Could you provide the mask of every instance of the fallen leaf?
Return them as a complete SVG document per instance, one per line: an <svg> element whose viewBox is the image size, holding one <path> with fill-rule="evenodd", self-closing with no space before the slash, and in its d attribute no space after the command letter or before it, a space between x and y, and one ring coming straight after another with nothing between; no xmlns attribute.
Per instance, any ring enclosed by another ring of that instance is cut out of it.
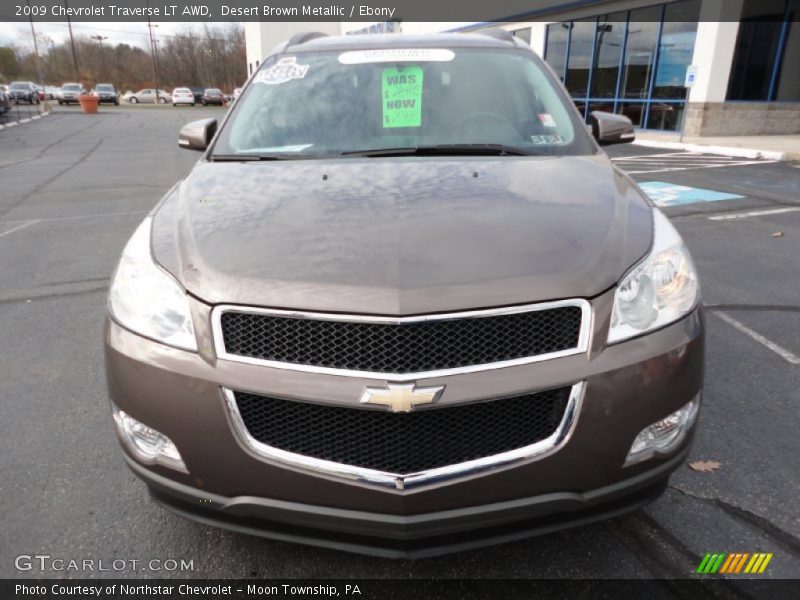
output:
<svg viewBox="0 0 800 600"><path fill-rule="evenodd" d="M711 460L705 461L701 460L699 461L694 461L689 463L689 467L693 470L698 472L709 473L713 472L721 466L721 463L717 461Z"/></svg>
<svg viewBox="0 0 800 600"><path fill-rule="evenodd" d="M772 234L772 237L776 238L785 236L784 235L784 232L780 231Z"/></svg>

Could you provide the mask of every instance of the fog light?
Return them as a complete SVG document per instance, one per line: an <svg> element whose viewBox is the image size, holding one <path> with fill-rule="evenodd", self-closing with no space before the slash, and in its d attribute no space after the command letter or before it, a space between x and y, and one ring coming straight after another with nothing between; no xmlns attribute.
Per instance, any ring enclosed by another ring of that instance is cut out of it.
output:
<svg viewBox="0 0 800 600"><path fill-rule="evenodd" d="M175 445L168 437L136 420L123 411L114 408L113 415L117 428L123 441L130 451L141 461L147 464L160 464L187 473L189 473Z"/></svg>
<svg viewBox="0 0 800 600"><path fill-rule="evenodd" d="M679 445L696 419L699 407L699 395L679 410L652 424L640 432L635 438L624 464L626 466L648 459L656 455L661 455L669 453Z"/></svg>

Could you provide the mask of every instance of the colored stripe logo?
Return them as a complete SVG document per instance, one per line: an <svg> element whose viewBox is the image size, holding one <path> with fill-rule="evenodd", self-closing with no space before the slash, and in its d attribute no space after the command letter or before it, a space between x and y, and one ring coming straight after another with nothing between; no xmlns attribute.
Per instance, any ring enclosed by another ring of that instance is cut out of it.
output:
<svg viewBox="0 0 800 600"><path fill-rule="evenodd" d="M773 553L706 553L696 571L699 574L763 574L773 556Z"/></svg>

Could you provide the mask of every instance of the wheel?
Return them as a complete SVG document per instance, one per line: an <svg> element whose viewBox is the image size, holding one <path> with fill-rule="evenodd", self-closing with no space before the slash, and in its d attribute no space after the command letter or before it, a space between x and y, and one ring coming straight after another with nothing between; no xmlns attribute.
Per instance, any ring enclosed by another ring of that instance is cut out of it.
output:
<svg viewBox="0 0 800 600"><path fill-rule="evenodd" d="M117 99L114 102L114 104L115 106L119 106L120 102L119 103L119 99Z"/></svg>
<svg viewBox="0 0 800 600"><path fill-rule="evenodd" d="M167 100L163 98L159 98L158 103L164 105L162 104L166 104Z"/></svg>
<svg viewBox="0 0 800 600"><path fill-rule="evenodd" d="M138 99L134 96L130 98L129 102L133 104L137 104L138 103Z"/></svg>
<svg viewBox="0 0 800 600"><path fill-rule="evenodd" d="M58 103L59 106L63 105L63 101L61 100L59 100Z"/></svg>
<svg viewBox="0 0 800 600"><path fill-rule="evenodd" d="M193 108L195 106L195 102L192 102L191 105Z"/></svg>

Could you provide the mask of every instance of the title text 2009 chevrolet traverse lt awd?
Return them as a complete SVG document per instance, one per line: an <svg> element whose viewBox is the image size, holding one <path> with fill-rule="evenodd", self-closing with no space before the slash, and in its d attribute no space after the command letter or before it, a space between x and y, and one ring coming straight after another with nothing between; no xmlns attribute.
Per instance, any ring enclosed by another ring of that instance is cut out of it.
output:
<svg viewBox="0 0 800 600"><path fill-rule="evenodd" d="M295 36L265 60L219 128L211 118L184 126L178 143L205 152L190 174L172 189L137 229L123 251L110 291L105 342L109 394L126 461L160 504L186 517L243 532L388 556L422 556L517 538L620 514L654 500L688 452L701 397L704 335L697 276L690 256L674 227L607 158L596 144L630 141L634 134L629 119L605 113L592 114L594 141L555 75L525 44L500 32L424 36Z"/></svg>

